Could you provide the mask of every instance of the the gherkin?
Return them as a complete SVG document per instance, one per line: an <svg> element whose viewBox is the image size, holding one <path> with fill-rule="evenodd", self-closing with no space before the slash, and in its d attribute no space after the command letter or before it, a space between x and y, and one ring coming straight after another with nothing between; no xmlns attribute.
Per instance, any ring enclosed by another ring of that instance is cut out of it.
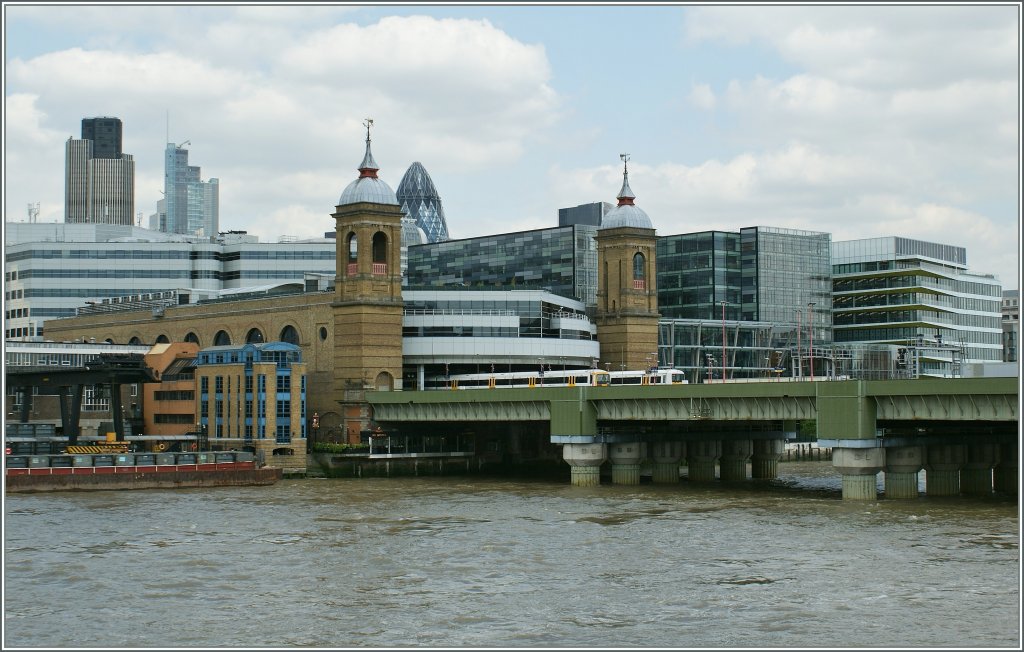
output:
<svg viewBox="0 0 1024 652"><path fill-rule="evenodd" d="M403 212L412 219L426 234L429 243L448 241L449 235L441 200L430 176L420 162L414 162L405 173L397 187L396 196Z"/></svg>

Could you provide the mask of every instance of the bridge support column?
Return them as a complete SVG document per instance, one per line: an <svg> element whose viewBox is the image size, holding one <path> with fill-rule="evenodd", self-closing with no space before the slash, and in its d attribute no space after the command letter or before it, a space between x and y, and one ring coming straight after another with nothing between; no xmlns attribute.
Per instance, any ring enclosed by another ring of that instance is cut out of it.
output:
<svg viewBox="0 0 1024 652"><path fill-rule="evenodd" d="M835 447L833 451L833 466L842 476L842 499L847 500L877 500L877 473L885 466L885 449L880 447L870 448L843 448Z"/></svg>
<svg viewBox="0 0 1024 652"><path fill-rule="evenodd" d="M709 482L715 479L715 463L721 456L722 442L719 440L689 441L687 447L687 454L688 476L690 481L699 482Z"/></svg>
<svg viewBox="0 0 1024 652"><path fill-rule="evenodd" d="M624 443L617 443L608 445L612 471L612 483L624 485L640 485L640 470L641 462L646 458L646 446L643 442L635 441Z"/></svg>
<svg viewBox="0 0 1024 652"><path fill-rule="evenodd" d="M747 480L747 464L753 454L753 445L752 440L722 440L720 467L720 477L723 482L742 482Z"/></svg>
<svg viewBox="0 0 1024 652"><path fill-rule="evenodd" d="M751 462L753 479L776 479L778 475L778 463L785 449L785 439L771 439L769 440L754 440Z"/></svg>
<svg viewBox="0 0 1024 652"><path fill-rule="evenodd" d="M587 444L563 444L563 459L571 466L571 484L575 486L588 487L600 485L600 468L607 457L606 444L591 443Z"/></svg>
<svg viewBox="0 0 1024 652"><path fill-rule="evenodd" d="M685 443L680 441L664 441L651 444L652 472L652 482L657 483L678 483L680 478L680 461L685 455Z"/></svg>
<svg viewBox="0 0 1024 652"><path fill-rule="evenodd" d="M903 499L918 498L919 473L924 464L924 448L919 446L907 446L903 447L893 447L885 449L884 486L885 497L891 499Z"/></svg>
<svg viewBox="0 0 1024 652"><path fill-rule="evenodd" d="M956 496L960 494L960 470L966 462L966 454L964 445L954 444L927 446L925 469L926 473L926 496Z"/></svg>
<svg viewBox="0 0 1024 652"><path fill-rule="evenodd" d="M994 489L1002 494L1014 495L1018 494L1018 445L1014 443L1000 444L999 462L994 469Z"/></svg>
<svg viewBox="0 0 1024 652"><path fill-rule="evenodd" d="M965 465L961 470L961 491L965 494L979 496L989 496L993 490L993 467L997 464L999 457L999 448L997 444L989 443L981 443L979 444L967 444L966 449L967 456Z"/></svg>

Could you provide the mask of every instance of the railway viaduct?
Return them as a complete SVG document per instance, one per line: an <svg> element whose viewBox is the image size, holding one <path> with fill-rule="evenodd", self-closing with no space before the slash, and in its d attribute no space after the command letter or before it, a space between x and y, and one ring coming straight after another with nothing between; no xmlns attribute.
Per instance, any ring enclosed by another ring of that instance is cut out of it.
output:
<svg viewBox="0 0 1024 652"><path fill-rule="evenodd" d="M551 443L562 445L562 457L571 467L571 483L581 486L599 485L601 464L610 460L613 483L638 484L641 463L650 458L654 482L678 482L680 462L685 458L691 481L714 480L716 462L723 481L745 480L748 461L754 479L774 479L787 436L795 430L795 421L816 420L819 445L833 448L833 467L841 474L843 499L868 500L877 498L877 473L884 470L886 498L918 497L918 472L926 470L927 495L985 494L995 489L1016 494L1018 481L1019 399L1018 378L922 378L910 380L855 381L847 380L596 387L558 387L445 391L367 392L376 422L396 433L420 429L503 428L526 423L547 425Z"/></svg>

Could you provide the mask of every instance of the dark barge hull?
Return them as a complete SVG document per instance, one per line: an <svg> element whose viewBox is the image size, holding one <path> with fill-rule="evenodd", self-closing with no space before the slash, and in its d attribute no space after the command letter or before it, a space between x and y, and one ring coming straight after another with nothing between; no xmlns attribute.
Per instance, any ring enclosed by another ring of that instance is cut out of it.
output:
<svg viewBox="0 0 1024 652"><path fill-rule="evenodd" d="M254 468L254 463L173 465L169 466L78 467L70 468L6 469L5 488L7 493L49 492L56 491L87 491L133 489L238 486L262 486L274 484L282 478L282 469L277 467Z"/></svg>

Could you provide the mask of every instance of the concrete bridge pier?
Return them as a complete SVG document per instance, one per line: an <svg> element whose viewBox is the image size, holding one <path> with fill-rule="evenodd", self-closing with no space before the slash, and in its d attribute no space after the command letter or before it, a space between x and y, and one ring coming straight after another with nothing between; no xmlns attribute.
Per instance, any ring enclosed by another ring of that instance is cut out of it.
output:
<svg viewBox="0 0 1024 652"><path fill-rule="evenodd" d="M714 482L716 461L721 457L722 443L719 439L687 442L687 456L688 476L690 481L699 482Z"/></svg>
<svg viewBox="0 0 1024 652"><path fill-rule="evenodd" d="M895 499L903 499L918 498L919 472L923 469L925 455L923 446L904 446L902 447L892 447L885 449L884 488L886 498Z"/></svg>
<svg viewBox="0 0 1024 652"><path fill-rule="evenodd" d="M621 443L615 443L608 446L611 463L613 484L628 485L640 485L640 471L641 463L646 457L646 444L639 441Z"/></svg>
<svg viewBox="0 0 1024 652"><path fill-rule="evenodd" d="M680 461L685 455L686 444L681 441L664 441L651 443L652 475L652 482L657 483L678 483L680 478Z"/></svg>
<svg viewBox="0 0 1024 652"><path fill-rule="evenodd" d="M1014 443L1005 443L1000 445L999 461L994 469L994 489L1002 494L1014 495L1018 494L1018 445Z"/></svg>
<svg viewBox="0 0 1024 652"><path fill-rule="evenodd" d="M752 474L752 479L776 479L778 475L778 463L782 456L785 449L785 439L774 439L762 440L753 440L753 448L751 460Z"/></svg>
<svg viewBox="0 0 1024 652"><path fill-rule="evenodd" d="M960 470L966 462L965 445L955 444L927 446L925 469L926 473L926 496L956 496L960 494Z"/></svg>
<svg viewBox="0 0 1024 652"><path fill-rule="evenodd" d="M590 443L586 444L563 444L563 459L571 466L571 482L572 486L591 487L600 485L600 467L607 458L607 445L602 443Z"/></svg>
<svg viewBox="0 0 1024 652"><path fill-rule="evenodd" d="M879 447L870 448L833 448L833 466L842 476L842 499L847 500L877 500L877 474L885 465L885 455L886 449Z"/></svg>
<svg viewBox="0 0 1024 652"><path fill-rule="evenodd" d="M991 443L979 443L966 445L966 462L960 473L961 489L963 494L978 496L986 496L991 495L993 488L993 469L999 461L999 448L997 444Z"/></svg>
<svg viewBox="0 0 1024 652"><path fill-rule="evenodd" d="M753 454L753 445L752 440L723 440L721 446L720 475L722 482L742 482L747 480L747 464Z"/></svg>

